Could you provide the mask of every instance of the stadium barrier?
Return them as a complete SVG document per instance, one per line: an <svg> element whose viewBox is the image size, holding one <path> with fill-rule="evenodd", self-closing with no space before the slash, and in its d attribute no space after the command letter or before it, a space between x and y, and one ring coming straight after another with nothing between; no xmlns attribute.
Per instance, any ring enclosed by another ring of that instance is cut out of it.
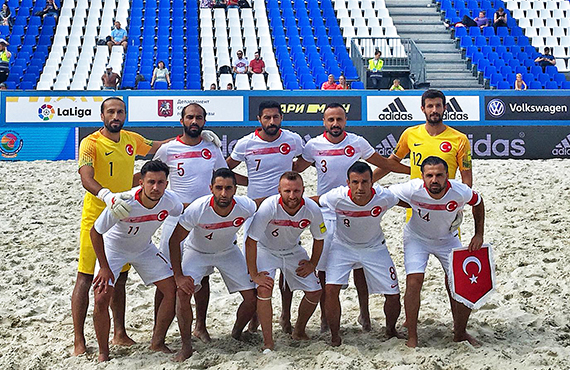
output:
<svg viewBox="0 0 570 370"><path fill-rule="evenodd" d="M348 113L348 129L367 138L380 154L387 156L391 154L401 133L407 127L425 122L425 117L421 111L421 91L388 92L380 91L219 91L137 91L97 92L0 92L0 160L66 160L76 158L78 146L81 139L101 126L100 105L106 97L117 95L127 102L128 116L125 128L139 132L152 139L162 139L180 134L180 110L190 102L201 103L208 111L207 126L222 138L224 155L229 154L238 139L259 125L256 118L259 102L270 99L280 101L284 112L283 127L296 131L307 140L323 132L322 114L326 105L332 102L342 103ZM444 115L444 122L464 132L471 142L473 158L512 159L570 158L570 93L563 91L528 91L524 92L486 91L446 91L447 109Z"/></svg>

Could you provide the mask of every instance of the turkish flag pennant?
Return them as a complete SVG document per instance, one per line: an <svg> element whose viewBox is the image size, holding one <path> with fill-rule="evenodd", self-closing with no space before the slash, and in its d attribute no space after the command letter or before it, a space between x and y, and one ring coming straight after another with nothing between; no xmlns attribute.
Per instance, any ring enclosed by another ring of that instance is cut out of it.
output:
<svg viewBox="0 0 570 370"><path fill-rule="evenodd" d="M449 283L452 296L455 300L464 304L471 309L476 309L482 306L493 291L495 287L495 274L494 263L492 257L492 250L490 246L486 244L478 251L469 252L467 248L456 249L451 252Z"/></svg>

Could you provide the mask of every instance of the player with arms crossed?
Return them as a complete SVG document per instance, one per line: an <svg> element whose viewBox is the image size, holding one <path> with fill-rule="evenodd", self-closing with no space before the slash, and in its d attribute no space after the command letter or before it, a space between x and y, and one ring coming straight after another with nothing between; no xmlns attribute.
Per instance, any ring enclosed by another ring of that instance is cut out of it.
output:
<svg viewBox="0 0 570 370"><path fill-rule="evenodd" d="M214 171L211 181L211 195L201 197L188 206L178 223L169 241L170 255L177 287L177 314L183 346L176 357L176 361L183 361L192 355L191 330L193 316L190 301L191 297L199 291L202 278L214 272L214 267L219 270L230 293L239 291L243 298L237 312L236 321L232 330L232 337L239 339L244 328L255 312L256 300L254 285L247 271L246 261L236 242L236 234L245 221L255 213L258 204L246 196L235 196L236 188L236 179L234 173L225 167ZM184 251L181 257L180 244L184 240Z"/></svg>
<svg viewBox="0 0 570 370"><path fill-rule="evenodd" d="M275 101L262 101L259 106L257 118L261 125L256 131L239 139L227 160L228 168L233 169L244 161L247 168L247 178L237 175L239 185L248 185L247 194L252 199L267 197L278 193L279 178L284 172L292 170L294 159L303 153L303 140L298 134L281 128L283 114L280 104ZM282 297L282 314L280 320L284 332L291 333L290 313L292 292L283 285L281 278L280 282ZM244 227L246 236L251 220L249 220ZM257 320L253 320L250 330L255 330Z"/></svg>
<svg viewBox="0 0 570 370"><path fill-rule="evenodd" d="M312 200L303 196L304 190L303 180L297 172L288 171L281 176L278 189L279 193L264 200L253 219L246 242L246 258L249 272L257 287L257 312L262 328L264 343L264 350L272 350L274 346L272 331L272 309L271 300L276 270L280 269L285 281L292 290L303 290L305 294L300 304L298 319L291 337L296 340L306 340L310 339L306 333L306 326L319 301L321 289L315 270L322 250L324 237L326 230L321 211L317 204ZM313 240L311 259L301 245L300 236L305 229L310 230Z"/></svg>
<svg viewBox="0 0 570 370"><path fill-rule="evenodd" d="M472 310L451 297L447 277L450 269L449 262L451 250L462 247L454 221L466 204L472 205L475 227L475 234L467 247L471 251L480 249L483 243L484 221L485 212L482 198L468 186L460 182L449 179L447 162L438 157L431 156L424 159L421 166L422 179L414 179L406 183L393 185L388 188L401 200L412 208L412 217L404 228L404 258L406 273L406 290L404 302L408 332L408 340L406 344L410 347L417 347L418 343L417 326L420 303L420 294L424 279L425 271L430 253L435 255L440 262L446 275L445 283L450 300L454 323L454 342L466 340L473 345L479 345L478 341L466 332L467 321Z"/></svg>
<svg viewBox="0 0 570 370"><path fill-rule="evenodd" d="M372 164L387 171L409 174L410 168L395 161L389 161L378 154L365 138L345 131L347 120L347 113L343 106L337 103L331 103L324 109L323 122L325 129L324 133L308 141L305 146L302 157L297 160L294 165L294 170L301 172L311 165L315 165L317 172L317 195L321 195L335 188L346 184L346 172L350 166L362 158ZM354 270L354 279L359 301L360 309L359 322L365 331L371 330L370 316L368 302L368 291L363 270L359 268ZM334 233L336 218L334 211L323 207L323 215L328 232L325 239L324 248L317 268L323 289L326 283L326 270L328 253ZM321 295L321 332L327 332L325 300L326 294Z"/></svg>
<svg viewBox="0 0 570 370"><path fill-rule="evenodd" d="M338 187L314 199L318 199L319 204L330 209L336 213L336 226L327 261L326 306L327 321L331 331L331 344L338 347L341 343L340 330L341 307L339 297L342 286L347 284L351 269L362 268L364 273L369 292L373 294L384 294L385 298L384 310L386 317L386 337L400 336L396 330L396 322L401 310L398 281L395 267L387 248L385 238L380 223L382 217L388 209L396 205L399 201L389 190L373 184L371 167L364 162L355 162L347 171L347 186Z"/></svg>
<svg viewBox="0 0 570 370"><path fill-rule="evenodd" d="M109 208L105 209L98 218L90 231L90 235L97 258L97 263L95 271L94 288L95 302L93 318L99 349L99 361L109 361L109 335L110 327L109 306L114 289L114 284L118 278L122 267L128 263L132 264L147 286L154 283L163 294L164 298L157 315L150 348L155 351L171 352L165 344L166 333L175 315L175 305L176 287L170 265L152 242L152 236L168 215L179 216L183 210L183 205L175 194L165 189L167 185L168 166L160 161L148 161L141 170L140 188L131 190L132 198L126 202L131 208L130 215L120 220L115 217Z"/></svg>
<svg viewBox="0 0 570 370"><path fill-rule="evenodd" d="M200 197L211 194L209 185L213 171L219 168L227 167L226 163L221 151L215 142L203 140L201 135L206 122L207 112L202 106L196 103L191 103L182 109L180 122L183 127L183 133L174 140L162 145L153 158L158 159L169 165L170 171L170 189L175 192L184 204L189 204ZM196 306L196 326L193 334L205 342L210 342L210 337L206 329L206 319L209 295L209 279L206 275L201 283L201 289L195 294ZM170 216L165 221L162 231L160 245L160 250L170 261L169 240L178 222L178 218ZM156 309L160 305L161 295L160 290L156 290Z"/></svg>

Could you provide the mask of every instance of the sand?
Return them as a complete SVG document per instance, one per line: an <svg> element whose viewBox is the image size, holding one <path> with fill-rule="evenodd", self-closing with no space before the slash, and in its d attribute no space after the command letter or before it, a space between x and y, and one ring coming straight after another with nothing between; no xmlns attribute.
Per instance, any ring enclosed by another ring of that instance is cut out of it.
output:
<svg viewBox="0 0 570 370"><path fill-rule="evenodd" d="M111 346L111 362L98 366L96 344L92 321L92 302L86 324L89 354L71 357L73 333L70 311L70 298L76 274L80 217L83 192L74 161L0 162L0 178L4 178L0 193L0 202L4 205L0 217L1 246L0 251L0 369L176 369L180 368L251 369L360 369L379 368L408 369L569 369L570 365L570 246L568 239L570 228L570 160L527 161L523 160L476 160L474 164L474 186L484 197L487 211L485 241L493 245L496 264L497 290L484 306L472 314L468 330L484 344L479 348L452 342L452 321L440 266L434 258L430 260L423 292L419 326L420 348L408 349L403 339L384 339L383 296L372 296L370 300L373 330L364 334L357 323L358 309L355 289L352 285L341 293L343 346L336 348L329 347L330 334L319 334L319 309L308 324L308 332L313 339L307 342L295 342L279 330L277 322L280 300L278 292L274 291L276 351L268 355L260 354L261 336L256 334L247 342L234 341L229 335L241 296L228 294L218 273L211 280L212 293L208 323L213 342L209 345L194 341L195 354L182 365L173 363L170 355L148 351L152 325L154 287L145 287L137 273L131 272L127 289L127 330L138 344L129 348ZM390 210L382 222L390 251L397 267L401 289L405 290L402 245L403 210ZM174 350L181 348L177 325L172 325L166 341ZM308 185L306 192L312 196L315 191L315 172L310 168L304 176ZM472 218L468 214L463 227L466 241L473 233ZM390 175L382 182L387 184L406 180L404 176ZM300 293L295 293L294 307L298 306ZM400 329L404 318L402 313L398 322Z"/></svg>

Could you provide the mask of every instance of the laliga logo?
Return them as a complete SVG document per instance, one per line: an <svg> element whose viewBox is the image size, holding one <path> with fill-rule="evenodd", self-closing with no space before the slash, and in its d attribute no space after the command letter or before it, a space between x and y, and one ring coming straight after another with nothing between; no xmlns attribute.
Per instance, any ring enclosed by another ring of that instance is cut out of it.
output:
<svg viewBox="0 0 570 370"><path fill-rule="evenodd" d="M451 151L452 147L451 143L445 141L440 144L440 150L445 153L447 153Z"/></svg>
<svg viewBox="0 0 570 370"><path fill-rule="evenodd" d="M212 154L208 149L204 149L201 151L201 155L204 159L208 160L212 158Z"/></svg>
<svg viewBox="0 0 570 370"><path fill-rule="evenodd" d="M447 211L452 212L456 210L458 206L458 203L455 201L451 201L447 203L445 207Z"/></svg>
<svg viewBox="0 0 570 370"><path fill-rule="evenodd" d="M376 206L371 209L370 213L372 217L378 217L381 213L382 212L382 208L380 206Z"/></svg>
<svg viewBox="0 0 570 370"><path fill-rule="evenodd" d="M169 214L167 210L162 210L162 211L158 213L157 218L158 221L164 221L167 217Z"/></svg>
<svg viewBox="0 0 570 370"><path fill-rule="evenodd" d="M129 156L132 156L134 153L134 149L132 145L131 144L127 144L125 148L126 152Z"/></svg>
<svg viewBox="0 0 570 370"><path fill-rule="evenodd" d="M291 149L290 145L286 143L284 143L279 146L279 152L284 155L286 155L290 153Z"/></svg>
<svg viewBox="0 0 570 370"><path fill-rule="evenodd" d="M487 106L487 110L491 116L495 117L496 118L500 117L505 113L506 107L503 101L499 99L494 99L490 101L489 102Z"/></svg>
<svg viewBox="0 0 570 370"><path fill-rule="evenodd" d="M355 153L355 149L351 146L349 145L344 148L344 154L348 157L352 157Z"/></svg>
<svg viewBox="0 0 570 370"><path fill-rule="evenodd" d="M235 227L239 227L244 223L245 219L242 217L237 217L237 218L233 220L232 225Z"/></svg>
<svg viewBox="0 0 570 370"><path fill-rule="evenodd" d="M468 278L471 282L471 284L477 283L478 274L482 271L482 266L480 260L476 257L472 256L465 258L462 265L463 271L468 277L467 267L469 263L475 263L478 267L477 277L474 273Z"/></svg>
<svg viewBox="0 0 570 370"><path fill-rule="evenodd" d="M38 110L38 115L41 120L46 121L52 119L55 113L54 107L48 104L43 104Z"/></svg>
<svg viewBox="0 0 570 370"><path fill-rule="evenodd" d="M311 222L309 221L311 220L303 219L301 221L300 219L298 226L299 224L299 228L303 229L309 226Z"/></svg>

